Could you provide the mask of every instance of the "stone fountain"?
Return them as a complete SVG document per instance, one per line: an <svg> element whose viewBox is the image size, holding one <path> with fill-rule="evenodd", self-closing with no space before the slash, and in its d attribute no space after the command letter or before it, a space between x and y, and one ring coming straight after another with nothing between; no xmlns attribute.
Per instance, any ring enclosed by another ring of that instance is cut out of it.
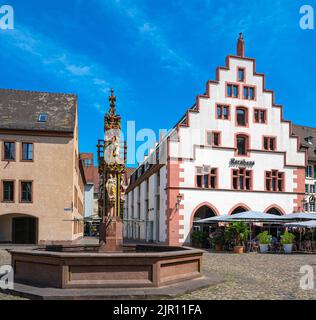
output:
<svg viewBox="0 0 316 320"><path fill-rule="evenodd" d="M15 273L16 291L27 296L31 293L36 297L45 298L59 297L70 298L68 290L77 289L71 292L71 297L76 296L80 298L95 297L95 290L101 289L96 296L101 297L152 296L167 295L169 286L171 286L173 294L208 285L213 281L201 274L203 251L182 247L172 247L160 245L123 245L123 221L124 193L126 188L125 175L127 146L120 142L121 122L121 117L116 114L116 100L113 89L109 98L110 108L105 117L104 140L99 140L98 151L100 182L99 213L102 218L100 226L100 245L81 245L49 246L32 250L11 250L13 268Z"/></svg>

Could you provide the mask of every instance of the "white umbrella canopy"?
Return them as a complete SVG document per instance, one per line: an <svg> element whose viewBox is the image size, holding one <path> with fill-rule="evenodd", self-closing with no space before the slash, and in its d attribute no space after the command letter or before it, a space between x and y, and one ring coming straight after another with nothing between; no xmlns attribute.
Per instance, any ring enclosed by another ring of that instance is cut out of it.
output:
<svg viewBox="0 0 316 320"><path fill-rule="evenodd" d="M301 212L297 213L295 213L287 214L281 217L282 219L287 220L316 220L316 214Z"/></svg>
<svg viewBox="0 0 316 320"><path fill-rule="evenodd" d="M251 211L248 211L236 214L235 214L231 216L231 220L239 220L250 221L263 222L268 221L266 222L273 221L278 221L282 220L281 216L279 216L262 212Z"/></svg>
<svg viewBox="0 0 316 320"><path fill-rule="evenodd" d="M230 218L233 216L227 215L223 215L221 216L216 216L209 218L199 220L195 220L194 223L210 223L215 222L213 223L220 222L231 222L232 219Z"/></svg>
<svg viewBox="0 0 316 320"><path fill-rule="evenodd" d="M283 225L286 227L292 227L309 228L316 228L316 221L314 220L310 220L310 221L297 222L287 223Z"/></svg>
<svg viewBox="0 0 316 320"><path fill-rule="evenodd" d="M200 220L194 221L196 223L218 222L231 222L237 221L258 222L279 222L283 221L282 217L280 216L270 214L261 212L251 211L247 211L245 212L244 212L232 215L227 215L217 216Z"/></svg>

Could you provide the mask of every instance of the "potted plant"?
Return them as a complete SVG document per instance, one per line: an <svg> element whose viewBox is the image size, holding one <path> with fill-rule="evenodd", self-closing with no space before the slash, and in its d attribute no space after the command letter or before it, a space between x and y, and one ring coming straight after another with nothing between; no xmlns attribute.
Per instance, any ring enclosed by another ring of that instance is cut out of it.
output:
<svg viewBox="0 0 316 320"><path fill-rule="evenodd" d="M293 244L295 237L295 235L287 231L282 235L281 236L281 243L283 246L284 252L287 253L291 253L293 248Z"/></svg>
<svg viewBox="0 0 316 320"><path fill-rule="evenodd" d="M240 254L244 252L244 242L247 241L249 234L249 230L247 224L246 224L242 222L233 222L228 228L227 230L226 237L228 240L233 240L234 244L235 244L234 249L234 253L236 253Z"/></svg>
<svg viewBox="0 0 316 320"><path fill-rule="evenodd" d="M273 236L269 235L267 231L265 231L261 233L257 236L259 242L260 250L261 253L267 253L268 249L268 245L270 244L272 237Z"/></svg>

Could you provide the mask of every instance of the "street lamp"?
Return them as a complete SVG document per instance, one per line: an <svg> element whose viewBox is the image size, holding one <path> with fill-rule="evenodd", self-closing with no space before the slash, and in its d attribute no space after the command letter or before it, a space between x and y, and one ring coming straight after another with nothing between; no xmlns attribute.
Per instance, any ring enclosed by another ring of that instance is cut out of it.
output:
<svg viewBox="0 0 316 320"><path fill-rule="evenodd" d="M176 210L179 211L180 206L182 199L182 195L179 193L177 196Z"/></svg>

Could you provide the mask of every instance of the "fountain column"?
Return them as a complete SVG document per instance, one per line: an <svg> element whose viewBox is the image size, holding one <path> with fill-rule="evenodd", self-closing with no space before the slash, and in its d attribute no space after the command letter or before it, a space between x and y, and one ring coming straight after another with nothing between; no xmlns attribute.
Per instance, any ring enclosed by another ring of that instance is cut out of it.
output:
<svg viewBox="0 0 316 320"><path fill-rule="evenodd" d="M116 99L113 88L109 98L110 104L110 108L104 119L104 140L100 140L98 144L98 155L100 182L99 201L99 213L102 218L100 226L100 252L121 252L123 249L123 219L124 198L126 186L125 178L127 145L120 142L121 126L121 117L116 114Z"/></svg>

